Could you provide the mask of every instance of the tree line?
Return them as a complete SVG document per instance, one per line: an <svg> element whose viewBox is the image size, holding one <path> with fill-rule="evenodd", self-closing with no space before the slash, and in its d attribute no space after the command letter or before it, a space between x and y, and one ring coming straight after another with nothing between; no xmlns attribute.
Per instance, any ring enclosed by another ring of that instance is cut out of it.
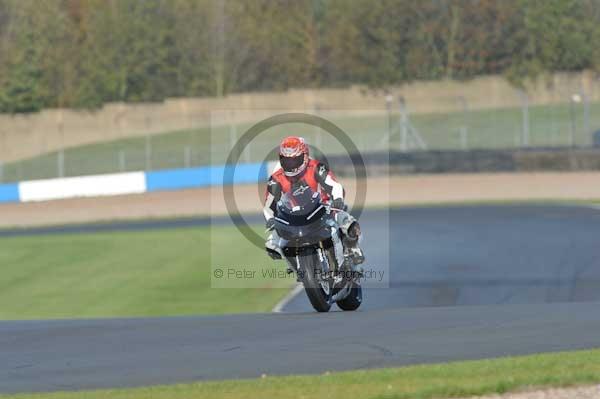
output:
<svg viewBox="0 0 600 399"><path fill-rule="evenodd" d="M484 74L503 74L516 85L546 72L600 69L600 0L188 0L0 0L0 113L34 112L49 107L96 108L110 101L160 101L167 97L222 96L232 92L282 90L294 87L341 87L356 83L379 88L414 80L465 79Z"/></svg>

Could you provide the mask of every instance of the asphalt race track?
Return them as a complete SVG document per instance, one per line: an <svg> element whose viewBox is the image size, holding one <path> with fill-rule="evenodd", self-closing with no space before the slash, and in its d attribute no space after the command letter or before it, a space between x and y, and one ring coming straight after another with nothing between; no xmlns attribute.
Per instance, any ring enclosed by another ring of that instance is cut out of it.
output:
<svg viewBox="0 0 600 399"><path fill-rule="evenodd" d="M198 380L255 377L265 374L295 374L445 361L600 347L600 210L576 206L516 205L512 206L460 206L368 211L361 219L368 262L365 269L385 278L367 283L360 312L318 314L312 311L303 293L295 297L280 314L206 316L179 318L0 322L0 392L47 391L163 384ZM208 224L205 219L113 225L98 225L99 230L174 227L173 223L189 225ZM2 236L70 232L64 229L2 232ZM93 225L84 231L95 231Z"/></svg>
<svg viewBox="0 0 600 399"><path fill-rule="evenodd" d="M405 307L475 305L600 301L600 209L568 206L467 206L399 209L367 213L361 220L364 233L364 247L368 262L364 270L372 272L374 287L384 286L390 289L371 289L365 295L364 310ZM286 307L286 311L305 311L311 307L305 295L300 295ZM375 278L380 270L387 276L381 285Z"/></svg>

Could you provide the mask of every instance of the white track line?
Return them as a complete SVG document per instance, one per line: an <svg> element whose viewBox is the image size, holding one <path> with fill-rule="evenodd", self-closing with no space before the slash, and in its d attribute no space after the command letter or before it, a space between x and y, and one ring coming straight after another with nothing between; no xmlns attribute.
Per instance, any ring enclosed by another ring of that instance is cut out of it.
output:
<svg viewBox="0 0 600 399"><path fill-rule="evenodd" d="M590 203L590 204L575 202L567 202L563 204L566 206L571 206L583 208L592 209L600 211L600 204L594 204Z"/></svg>
<svg viewBox="0 0 600 399"><path fill-rule="evenodd" d="M300 293L303 289L303 285L299 283L281 300L273 307L272 312L275 313L279 313L283 312L283 308Z"/></svg>
<svg viewBox="0 0 600 399"><path fill-rule="evenodd" d="M588 205L586 205L586 207L598 210L600 211L600 205L590 204Z"/></svg>

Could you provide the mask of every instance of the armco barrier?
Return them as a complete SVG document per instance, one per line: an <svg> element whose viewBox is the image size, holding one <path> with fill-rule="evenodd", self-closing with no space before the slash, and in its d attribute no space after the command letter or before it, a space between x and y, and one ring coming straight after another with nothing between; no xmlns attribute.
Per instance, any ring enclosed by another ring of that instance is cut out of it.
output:
<svg viewBox="0 0 600 399"><path fill-rule="evenodd" d="M239 164L234 170L232 180L223 182L228 166L210 166L187 169L166 170L151 172L137 172L74 177L32 181L0 185L0 202L27 202L80 197L92 197L174 190L212 186L227 184L247 184L267 180L267 167L262 164Z"/></svg>

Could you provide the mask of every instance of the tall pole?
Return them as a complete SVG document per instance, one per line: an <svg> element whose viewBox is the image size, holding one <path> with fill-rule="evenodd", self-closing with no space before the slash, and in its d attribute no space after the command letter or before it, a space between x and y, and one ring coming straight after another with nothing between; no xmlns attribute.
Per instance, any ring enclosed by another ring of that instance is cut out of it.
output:
<svg viewBox="0 0 600 399"><path fill-rule="evenodd" d="M126 162L125 151L122 149L118 151L119 172L125 172L126 170Z"/></svg>
<svg viewBox="0 0 600 399"><path fill-rule="evenodd" d="M221 97L224 95L225 55L225 23L226 25L225 16L225 0L218 0L216 4L217 9L216 10L217 15L216 20L217 25L216 28L216 44L214 44L215 58L215 88L217 97Z"/></svg>
<svg viewBox="0 0 600 399"><path fill-rule="evenodd" d="M575 107L577 103L581 101L581 98L579 94L573 94L570 99L570 117L571 121L570 138L570 147L574 147L575 145L576 127L576 111Z"/></svg>
<svg viewBox="0 0 600 399"><path fill-rule="evenodd" d="M187 145L185 146L184 147L184 167L186 168L190 168L191 166L191 146Z"/></svg>
<svg viewBox="0 0 600 399"><path fill-rule="evenodd" d="M231 110L230 115L229 131L230 135L230 149L234 149L237 139L237 131L236 122L232 111ZM235 154L237 157L241 156L241 152L240 154Z"/></svg>
<svg viewBox="0 0 600 399"><path fill-rule="evenodd" d="M7 141L5 132L0 130L0 171L1 173L0 178L0 182L4 180L4 172L3 163L2 158L3 160L3 154L6 154L6 143Z"/></svg>
<svg viewBox="0 0 600 399"><path fill-rule="evenodd" d="M458 100L461 104L462 108L462 112L463 126L460 127L459 132L460 132L461 146L463 150L467 150L469 146L468 141L468 102L464 96L458 96Z"/></svg>
<svg viewBox="0 0 600 399"><path fill-rule="evenodd" d="M62 178L65 174L65 166L64 168L65 160L64 153L65 143L64 134L65 136L63 122L59 120L59 128L61 140L60 148L57 154L57 173L58 177ZM61 115L60 113L62 120L62 112Z"/></svg>
<svg viewBox="0 0 600 399"><path fill-rule="evenodd" d="M392 107L393 97L391 94L387 94L385 97L387 116L387 128L388 140L391 138L392 134Z"/></svg>
<svg viewBox="0 0 600 399"><path fill-rule="evenodd" d="M60 149L57 154L57 176L61 178L65 176L64 167L64 150Z"/></svg>
<svg viewBox="0 0 600 399"><path fill-rule="evenodd" d="M408 117L405 100L403 96L400 96L399 99L400 110L401 122L401 149L404 153L408 151Z"/></svg>
<svg viewBox="0 0 600 399"><path fill-rule="evenodd" d="M525 147L529 146L530 140L530 133L529 110L529 99L527 93L524 91L520 91L519 94L521 98L522 106L522 131L521 146Z"/></svg>
<svg viewBox="0 0 600 399"><path fill-rule="evenodd" d="M151 138L149 134L147 132L145 139L145 162L146 170L149 171L152 169L152 161L151 163L152 155Z"/></svg>
<svg viewBox="0 0 600 399"><path fill-rule="evenodd" d="M586 140L591 140L590 118L590 100L588 95L584 93L583 92L582 98L583 96L584 108L584 122L583 120L584 126L584 134L586 138L585 144L586 143L590 143Z"/></svg>
<svg viewBox="0 0 600 399"><path fill-rule="evenodd" d="M315 134L315 144L316 148L320 151L323 151L322 146L322 131L321 127L316 127ZM314 112L316 116L319 116L321 107L319 103L315 103L314 106Z"/></svg>

